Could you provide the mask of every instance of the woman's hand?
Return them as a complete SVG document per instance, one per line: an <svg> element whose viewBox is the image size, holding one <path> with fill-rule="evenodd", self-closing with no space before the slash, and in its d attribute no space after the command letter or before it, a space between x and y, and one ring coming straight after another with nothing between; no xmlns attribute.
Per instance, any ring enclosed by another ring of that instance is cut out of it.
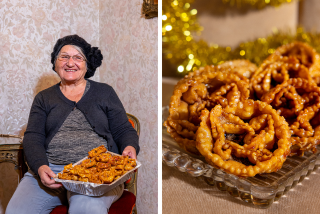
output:
<svg viewBox="0 0 320 214"><path fill-rule="evenodd" d="M41 165L43 166L39 167L38 172L39 175L42 183L46 186L50 188L54 189L62 187L62 184L54 183L56 182L52 179L50 178L55 177L56 177L55 173L51 170L49 166L45 165Z"/></svg>
<svg viewBox="0 0 320 214"><path fill-rule="evenodd" d="M123 151L122 155L124 156L128 156L127 155L131 158L136 159L136 152L135 148L131 146L127 146Z"/></svg>

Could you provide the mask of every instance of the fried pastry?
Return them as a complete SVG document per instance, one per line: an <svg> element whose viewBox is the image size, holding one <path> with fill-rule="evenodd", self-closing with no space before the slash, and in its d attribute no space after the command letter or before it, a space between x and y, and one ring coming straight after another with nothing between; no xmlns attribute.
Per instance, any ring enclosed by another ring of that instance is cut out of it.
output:
<svg viewBox="0 0 320 214"><path fill-rule="evenodd" d="M105 153L107 150L104 145L102 145L98 147L93 149L92 150L88 152L88 156L91 158L95 157L100 154L103 153Z"/></svg>
<svg viewBox="0 0 320 214"><path fill-rule="evenodd" d="M89 168L95 166L96 164L96 162L94 158L90 159L87 159L83 161L82 160L81 166L85 168Z"/></svg>
<svg viewBox="0 0 320 214"><path fill-rule="evenodd" d="M101 174L98 173L94 173L96 174L92 174L91 178L89 178L89 182L98 184L102 184L103 183L100 178L99 175Z"/></svg>
<svg viewBox="0 0 320 214"><path fill-rule="evenodd" d="M112 156L114 157L110 158L109 162L112 166L123 165L124 163L124 156Z"/></svg>
<svg viewBox="0 0 320 214"><path fill-rule="evenodd" d="M136 161L135 159L131 159L127 157L126 157L124 161L124 169L125 171L129 171L134 168L136 167Z"/></svg>
<svg viewBox="0 0 320 214"><path fill-rule="evenodd" d="M113 182L114 180L119 178L128 171L136 167L136 160L128 157L130 156L121 156L113 155L109 153L100 153L100 151L103 151L102 147L98 147L89 152L88 159L83 160L79 165L74 166L71 164L65 166L63 172L58 174L59 179L80 181L85 182L90 182L100 184L108 184ZM94 156L91 154L95 154Z"/></svg>
<svg viewBox="0 0 320 214"><path fill-rule="evenodd" d="M169 110L169 116L164 124L172 138L186 151L194 154L204 156L208 163L234 175L245 177L253 176L259 173L268 173L277 171L281 168L288 155L303 155L304 151L310 150L315 152L317 146L320 142L320 88L316 85L320 85L320 55L306 43L294 42L277 48L258 68L247 60L238 60L228 61L220 65L203 67L187 75L177 83L170 101ZM131 167L125 164L124 169Z"/></svg>
<svg viewBox="0 0 320 214"><path fill-rule="evenodd" d="M271 104L277 111L279 115L284 116L289 124L290 131L292 135L291 139L293 146L291 155L297 154L302 155L304 151L309 150L315 151L316 147L320 142L320 111L320 87L309 82L307 80L298 78L299 79L291 79L276 87L268 93L263 96L261 100Z"/></svg>
<svg viewBox="0 0 320 214"><path fill-rule="evenodd" d="M96 161L101 162L109 162L109 159L113 156L109 153L103 153L101 154L100 154L95 157Z"/></svg>
<svg viewBox="0 0 320 214"><path fill-rule="evenodd" d="M180 80L174 89L169 108L169 116L164 123L168 132L182 148L191 153L196 154L200 154L196 146L196 136L195 134L200 124L200 114L203 109L211 109L217 104L223 105L229 108L234 108L238 102L242 102L248 98L250 93L248 84L249 82L247 78L238 73L234 72L230 69L231 63L227 63L219 66L207 66L187 75L184 79Z"/></svg>
<svg viewBox="0 0 320 214"><path fill-rule="evenodd" d="M111 168L111 163L98 162L97 165L98 169L100 170L107 169Z"/></svg>
<svg viewBox="0 0 320 214"><path fill-rule="evenodd" d="M99 174L99 177L102 182L107 184L112 183L115 177L115 174L111 171L103 171L103 172Z"/></svg>
<svg viewBox="0 0 320 214"><path fill-rule="evenodd" d="M248 60L239 59L237 60L233 60L227 61L224 63L220 65L218 65L218 68L221 72L222 70L225 72L232 72L240 74L249 79L250 79L253 74L257 69L257 66L253 63L252 63Z"/></svg>
<svg viewBox="0 0 320 214"><path fill-rule="evenodd" d="M319 87L320 83L320 56L316 51L316 50L306 43L296 41L285 45L281 46L275 50L273 54L270 55L267 59L267 60L272 61L277 61L278 57L284 57L282 56L289 57L293 57L297 59L301 65L305 66L307 68L312 79ZM298 78L296 77L291 77L294 78Z"/></svg>
<svg viewBox="0 0 320 214"><path fill-rule="evenodd" d="M279 56L286 57L292 57L296 58L299 62L299 64L304 65L310 72L312 77L313 76L318 76L320 75L315 75L320 72L319 68L320 64L320 58L319 54L315 51L316 50L306 43L305 43L297 41L278 47L267 59L269 61L277 61L277 60Z"/></svg>
<svg viewBox="0 0 320 214"><path fill-rule="evenodd" d="M70 164L66 165L64 168L63 172L69 172L71 168L72 170L73 166L71 162Z"/></svg>
<svg viewBox="0 0 320 214"><path fill-rule="evenodd" d="M236 112L229 112L220 105L215 106L210 112L206 109L202 111L201 118L201 124L196 134L197 148L205 158L207 162L216 166L229 173L244 177L253 176L259 173L269 173L279 170L290 152L290 148L291 144L289 140L290 136L288 125L284 119L269 105L263 102L251 100L247 102L252 102L253 106L250 118L243 118ZM249 160L250 164L245 164L236 160L242 158Z"/></svg>
<svg viewBox="0 0 320 214"><path fill-rule="evenodd" d="M286 57L279 56L275 56L270 60L265 60L262 64L254 74L250 80L250 86L252 93L253 97L260 99L264 94L268 92L273 88L287 80L291 78L302 78L307 80L310 82L314 82L309 71L307 67L302 64L300 64L298 59L292 56Z"/></svg>

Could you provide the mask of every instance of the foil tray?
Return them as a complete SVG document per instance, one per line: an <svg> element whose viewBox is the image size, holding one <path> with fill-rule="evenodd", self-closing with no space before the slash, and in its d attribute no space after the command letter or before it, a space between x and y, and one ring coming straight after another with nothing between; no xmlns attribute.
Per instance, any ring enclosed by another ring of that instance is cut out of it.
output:
<svg viewBox="0 0 320 214"><path fill-rule="evenodd" d="M242 201L250 204L257 208L265 209L271 206L275 200L276 202L291 189L295 187L298 183L303 181L306 176L308 176L320 166L320 146L317 147L317 153L307 152L306 151L303 157L296 156L288 157L279 171L271 173L266 173L247 178L241 178L223 171L206 163L203 157L194 155L183 150L177 144L166 131L166 127L162 126L162 162L171 167L173 167L180 171L188 174L194 177L202 177L210 186L216 186L219 190L228 192L233 197L240 198ZM168 107L163 107L162 112L162 125L168 116L169 116Z"/></svg>
<svg viewBox="0 0 320 214"><path fill-rule="evenodd" d="M130 179L136 169L138 169L141 165L140 161L136 161L137 165L135 168L127 172L118 179L114 181L110 184L98 184L89 182L85 182L69 180L65 180L57 178L54 178L55 181L63 184L64 187L69 191L75 192L81 194L91 196L100 196L104 194L112 189L118 185ZM82 161L87 159L89 157L86 157L72 165L77 165L81 164ZM121 156L118 154L107 151L106 153L109 153L114 156Z"/></svg>

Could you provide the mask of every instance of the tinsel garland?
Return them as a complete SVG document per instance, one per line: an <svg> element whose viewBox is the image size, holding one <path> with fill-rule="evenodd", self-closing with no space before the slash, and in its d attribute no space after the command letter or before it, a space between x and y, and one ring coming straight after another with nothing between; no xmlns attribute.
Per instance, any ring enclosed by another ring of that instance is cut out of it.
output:
<svg viewBox="0 0 320 214"><path fill-rule="evenodd" d="M170 62L177 66L177 71L182 75L184 75L198 68L198 67L210 64L220 64L227 60L238 59L247 59L258 65L279 46L295 41L301 41L309 44L316 49L316 51L320 52L320 33L311 33L305 32L302 28L298 28L296 33L276 32L265 38L260 38L256 40L242 43L236 49L231 49L231 47L224 47L217 45L209 46L207 42L202 40L196 42L192 37L191 32L200 33L202 28L197 22L197 18L196 17L197 11L191 7L193 0L163 0L163 14L162 18L163 22L162 33L163 37L163 53Z"/></svg>
<svg viewBox="0 0 320 214"><path fill-rule="evenodd" d="M222 0L222 2L230 5L231 6L235 6L239 8L243 7L244 6L252 6L259 9L262 9L267 6L272 6L276 7L279 6L284 3L289 3L295 0Z"/></svg>

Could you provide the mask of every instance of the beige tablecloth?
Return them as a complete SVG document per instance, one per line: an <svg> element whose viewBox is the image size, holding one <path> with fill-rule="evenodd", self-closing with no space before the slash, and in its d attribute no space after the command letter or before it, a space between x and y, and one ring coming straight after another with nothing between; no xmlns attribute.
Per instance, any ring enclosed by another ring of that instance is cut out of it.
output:
<svg viewBox="0 0 320 214"><path fill-rule="evenodd" d="M206 182L190 176L166 165L162 164L162 214L187 213L197 213L234 214L234 213L241 214L243 213L250 214L315 214L320 213L320 169L319 169L306 178L294 188L289 191L286 195L281 197L279 201L273 203L271 207L267 209L258 209L243 202L239 198L235 198L229 195L229 193L220 191L216 187L209 186Z"/></svg>
<svg viewBox="0 0 320 214"><path fill-rule="evenodd" d="M286 195L281 197L279 201L273 203L271 207L267 209L259 209L245 203L238 198L235 198L229 195L229 193L218 190L216 186L210 186L204 181L181 172L174 168L170 167L165 164L162 164L162 214L191 213L199 213L232 214L236 213L261 214L313 214L320 213L320 169L313 172L294 188L289 191ZM162 91L163 95L162 100L162 105L165 106L169 104L170 98L173 90L173 86L177 80L168 78L163 78Z"/></svg>

